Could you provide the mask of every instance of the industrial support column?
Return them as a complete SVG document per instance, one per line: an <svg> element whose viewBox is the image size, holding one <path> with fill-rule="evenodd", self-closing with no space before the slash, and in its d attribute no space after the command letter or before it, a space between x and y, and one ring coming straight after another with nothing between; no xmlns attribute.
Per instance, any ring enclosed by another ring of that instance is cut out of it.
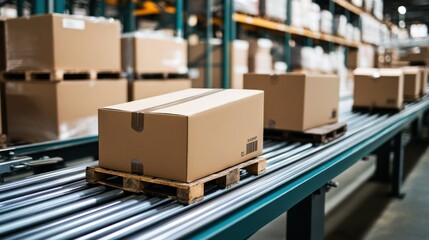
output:
<svg viewBox="0 0 429 240"><path fill-rule="evenodd" d="M288 32L285 33L284 42L284 62L286 63L287 67L287 72L291 72L292 71L291 58L291 46L290 48L291 34ZM285 22L289 27L291 24L291 17L292 19L291 12L291 1L287 1L286 18L286 22Z"/></svg>
<svg viewBox="0 0 429 240"><path fill-rule="evenodd" d="M65 0L55 0L53 4L54 4L53 9L54 12L57 13L64 13L65 11Z"/></svg>
<svg viewBox="0 0 429 240"><path fill-rule="evenodd" d="M205 71L204 69L205 77L205 82L204 86L207 88L212 88L212 51L211 46L212 30L212 11L211 13L212 0L207 0L206 3L207 4L206 9L206 32L205 53Z"/></svg>
<svg viewBox="0 0 429 240"><path fill-rule="evenodd" d="M308 196L287 211L287 220L286 239L291 240L322 240L324 236L324 221L325 215L324 211L325 207L325 195L328 188L325 185Z"/></svg>
<svg viewBox="0 0 429 240"><path fill-rule="evenodd" d="M348 48L348 46L344 46L345 51L344 52L344 63L347 69L348 65L349 46ZM346 9L345 12L345 14L347 21L348 24L350 21L350 11Z"/></svg>
<svg viewBox="0 0 429 240"><path fill-rule="evenodd" d="M24 8L24 2L26 1L22 0L16 0L16 4L17 14L19 17L22 16L23 16L24 10L23 12Z"/></svg>
<svg viewBox="0 0 429 240"><path fill-rule="evenodd" d="M135 20L134 12L135 8L135 4L133 0L121 0L123 1L119 1L119 9L122 14L121 13L121 18L123 25L123 32L131 32L135 31L136 27Z"/></svg>
<svg viewBox="0 0 429 240"><path fill-rule="evenodd" d="M389 182L390 172L390 158L392 150L392 141L387 141L374 152L376 155L376 169L374 175L374 180L385 183Z"/></svg>
<svg viewBox="0 0 429 240"><path fill-rule="evenodd" d="M74 14L74 0L67 0L67 9L69 14Z"/></svg>
<svg viewBox="0 0 429 240"><path fill-rule="evenodd" d="M329 11L332 13L333 17L332 22L332 26L331 30L332 32L332 36L334 33L334 29L335 29L334 25L335 21L334 15L335 17L335 5L334 0L329 0ZM328 43L328 50L329 52L333 51L334 47L334 45L330 40Z"/></svg>
<svg viewBox="0 0 429 240"><path fill-rule="evenodd" d="M89 5L89 15L92 16L105 16L105 1L103 0L90 0Z"/></svg>
<svg viewBox="0 0 429 240"><path fill-rule="evenodd" d="M37 14L43 14L47 12L47 1L45 0L32 0L31 3L31 13L32 15Z"/></svg>
<svg viewBox="0 0 429 240"><path fill-rule="evenodd" d="M230 88L230 75L231 69L230 52L231 32L232 14L233 14L231 10L232 8L233 1L227 0L223 0L223 25L222 46L223 44L222 53L222 87L226 89L226 88Z"/></svg>
<svg viewBox="0 0 429 240"><path fill-rule="evenodd" d="M403 174L404 151L403 133L402 129L393 139L394 143L393 142L394 152L393 166L392 173L392 192L393 196L402 199L405 197L405 193L402 192Z"/></svg>
<svg viewBox="0 0 429 240"><path fill-rule="evenodd" d="M176 11L175 15L176 19L176 36L182 38L183 38L183 0L176 0Z"/></svg>

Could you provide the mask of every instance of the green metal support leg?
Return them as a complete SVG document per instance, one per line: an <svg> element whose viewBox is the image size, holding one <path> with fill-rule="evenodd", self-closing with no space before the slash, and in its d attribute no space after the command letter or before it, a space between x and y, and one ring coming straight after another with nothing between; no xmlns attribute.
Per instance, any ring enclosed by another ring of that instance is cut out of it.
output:
<svg viewBox="0 0 429 240"><path fill-rule="evenodd" d="M231 64L230 60L231 56L230 48L231 38L231 29L232 17L231 6L233 3L233 1L227 0L223 0L223 27L222 46L223 44L222 53L222 87L226 89L231 87L230 86L230 82Z"/></svg>
<svg viewBox="0 0 429 240"><path fill-rule="evenodd" d="M206 13L206 32L205 53L205 71L204 69L205 77L205 82L204 86L207 88L212 88L212 47L210 41L212 37L212 30L213 32L212 25L212 15L211 8L212 0L207 0Z"/></svg>
<svg viewBox="0 0 429 240"><path fill-rule="evenodd" d="M127 33L128 32L132 32L136 30L136 25L134 13L135 7L133 0L123 0L119 2L120 6L120 12L122 12L121 19L122 19L123 27L123 32Z"/></svg>
<svg viewBox="0 0 429 240"><path fill-rule="evenodd" d="M66 4L65 5L65 0L55 0L54 3L54 12L57 13L63 13L65 12L65 8Z"/></svg>
<svg viewBox="0 0 429 240"><path fill-rule="evenodd" d="M183 0L176 0L176 36L182 38L183 38Z"/></svg>
<svg viewBox="0 0 429 240"><path fill-rule="evenodd" d="M16 0L17 15L19 16L23 16L24 10L24 2L26 1L22 0Z"/></svg>
<svg viewBox="0 0 429 240"><path fill-rule="evenodd" d="M327 186L323 186L318 190L313 193L302 200L297 204L290 209L287 213L287 220L286 239L291 240L322 240L324 236L324 222L325 214L324 216L325 202L325 194L327 190Z"/></svg>
<svg viewBox="0 0 429 240"><path fill-rule="evenodd" d="M394 157L393 161L392 178L392 192L393 196L397 198L402 199L405 197L405 192L404 194L402 190L403 176L403 171L404 153L403 132L404 131L400 131L393 139L394 143Z"/></svg>
<svg viewBox="0 0 429 240"><path fill-rule="evenodd" d="M290 48L291 34L289 33L285 33L284 40L284 61L287 65L287 72L292 72L291 57L291 46ZM287 1L287 14L286 21L285 23L290 26L291 24L292 13L291 10L291 1Z"/></svg>
<svg viewBox="0 0 429 240"><path fill-rule="evenodd" d="M74 14L74 0L67 0L67 9L69 14Z"/></svg>
<svg viewBox="0 0 429 240"><path fill-rule="evenodd" d="M31 3L32 3L31 10L31 14L33 15L38 14L42 14L47 13L47 1L45 0L32 0Z"/></svg>

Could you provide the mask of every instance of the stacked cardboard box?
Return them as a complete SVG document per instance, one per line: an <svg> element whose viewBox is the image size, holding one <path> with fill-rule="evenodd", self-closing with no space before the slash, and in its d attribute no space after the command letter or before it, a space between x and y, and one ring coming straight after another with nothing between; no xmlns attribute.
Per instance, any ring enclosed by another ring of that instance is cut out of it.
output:
<svg viewBox="0 0 429 240"><path fill-rule="evenodd" d="M242 88L243 84L243 74L248 72L248 60L249 42L242 40L234 40L230 45L230 68L231 72L229 85L233 88ZM207 87L205 84L205 55L205 42L200 42L197 44L190 46L189 54L190 76L193 80L192 83L192 87L197 88ZM210 42L212 51L211 55L212 67L211 69L212 73L212 88L222 88L222 56L221 39L211 39Z"/></svg>
<svg viewBox="0 0 429 240"><path fill-rule="evenodd" d="M302 131L328 124L337 122L338 118L339 90L339 78L335 75L310 74L306 73L295 73L274 75L249 73L244 76L244 85L245 89L255 89L265 91L264 116L264 127L268 129L274 129L296 131Z"/></svg>
<svg viewBox="0 0 429 240"><path fill-rule="evenodd" d="M259 15L260 5L259 0L234 0L234 7L235 11L244 13L257 16Z"/></svg>
<svg viewBox="0 0 429 240"><path fill-rule="evenodd" d="M139 32L128 34L124 34L121 41L122 55L122 69L129 75L132 80L130 86L129 99L133 100L155 96L161 94L177 91L191 87L191 80L189 80L187 75L188 71L187 64L187 43L184 39L170 36L162 32L146 31L148 32Z"/></svg>
<svg viewBox="0 0 429 240"><path fill-rule="evenodd" d="M263 91L208 89L189 89L172 93L103 108L99 111L99 158L100 167L131 173L164 178L184 182L190 182L253 158L258 156L262 153L263 143L263 119L264 95Z"/></svg>
<svg viewBox="0 0 429 240"><path fill-rule="evenodd" d="M120 71L120 26L119 22L101 18L90 18L56 14L49 14L7 20L7 49L7 74L15 74L32 75L32 72L41 72L49 77L41 81L35 78L30 81L12 81L13 79L6 79L6 94L8 135L12 140L39 141L61 139L97 133L97 109L103 106L126 101L126 80L118 78ZM82 71L85 76L90 72L96 72L100 78L104 76L115 76L114 79L88 79L82 80ZM57 79L63 72L65 77L68 72L73 76L71 80Z"/></svg>
<svg viewBox="0 0 429 240"><path fill-rule="evenodd" d="M289 0L261 0L260 2L260 6L261 14L269 18L276 20L282 21L282 22L286 21L287 17L287 1Z"/></svg>
<svg viewBox="0 0 429 240"><path fill-rule="evenodd" d="M255 40L249 40L249 62L248 64L249 68L249 72L258 73L271 73L273 69L273 60L271 55L272 41L268 39L259 39Z"/></svg>
<svg viewBox="0 0 429 240"><path fill-rule="evenodd" d="M422 91L422 75L423 69L419 67L403 67L402 69L404 73L404 99L408 101L412 101L414 100L421 99L420 98Z"/></svg>
<svg viewBox="0 0 429 240"><path fill-rule="evenodd" d="M320 16L321 14L320 24L320 28L321 32L329 34L332 34L333 26L333 15L330 11L326 10L322 10Z"/></svg>
<svg viewBox="0 0 429 240"><path fill-rule="evenodd" d="M368 108L401 109L403 104L404 84L404 74L402 69L396 68L398 69L390 68L392 69L383 68L379 69L373 68L359 68L353 71L354 79L354 107L359 108Z"/></svg>
<svg viewBox="0 0 429 240"><path fill-rule="evenodd" d="M407 61L414 65L429 65L429 48L427 47L413 47L415 48L410 48L405 50L405 53L401 56L400 60L403 61Z"/></svg>

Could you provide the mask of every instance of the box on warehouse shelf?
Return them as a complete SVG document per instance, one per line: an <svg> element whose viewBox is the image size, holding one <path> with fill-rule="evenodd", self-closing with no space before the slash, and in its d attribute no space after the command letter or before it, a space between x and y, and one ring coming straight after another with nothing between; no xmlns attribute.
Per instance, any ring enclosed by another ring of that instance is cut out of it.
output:
<svg viewBox="0 0 429 240"><path fill-rule="evenodd" d="M135 100L152 97L181 90L191 88L192 83L190 79L172 79L168 80L160 79L146 79L142 80L136 80L131 82L130 91L130 100Z"/></svg>
<svg viewBox="0 0 429 240"><path fill-rule="evenodd" d="M97 109L104 106L121 103L127 101L127 81L123 79L107 80L96 80L50 81L9 81L5 83L6 87L6 93L8 136L12 140L31 142L62 139L81 136L97 134Z"/></svg>
<svg viewBox="0 0 429 240"><path fill-rule="evenodd" d="M302 28L306 26L305 21L306 21L304 17L304 7L305 5L299 0L291 0L291 12L294 14L291 14L291 25L298 28Z"/></svg>
<svg viewBox="0 0 429 240"><path fill-rule="evenodd" d="M335 75L314 74L304 73L293 73L274 75L249 73L244 76L244 85L245 89L256 89L265 91L264 120L264 127L268 129L274 129L296 131L303 131L328 124L337 122L338 118L339 94L339 78Z"/></svg>
<svg viewBox="0 0 429 240"><path fill-rule="evenodd" d="M229 85L233 88L242 88L243 84L243 74L248 72L248 60L249 42L242 40L234 40L230 46L230 68L231 72ZM200 42L195 45L190 45L189 54L189 58L190 72L189 76L192 80L192 87L197 88L205 87L205 68L206 60L205 50L206 42ZM211 39L210 41L212 52L212 87L217 88L222 88L222 56L221 39Z"/></svg>
<svg viewBox="0 0 429 240"><path fill-rule="evenodd" d="M260 5L261 15L265 16L272 19L278 20L283 22L286 21L287 17L287 1L289 0L260 0Z"/></svg>
<svg viewBox="0 0 429 240"><path fill-rule="evenodd" d="M320 31L324 33L331 34L332 34L333 24L333 16L331 12L327 10L322 10L320 15Z"/></svg>
<svg viewBox="0 0 429 240"><path fill-rule="evenodd" d="M347 31L347 18L343 15L336 15L334 21L334 28L335 34L342 37L346 37Z"/></svg>
<svg viewBox="0 0 429 240"><path fill-rule="evenodd" d="M403 70L399 68L382 68L378 69L374 68L359 68L353 71L354 79L354 107L358 108L362 107L369 108L401 109L403 104L404 82L404 77Z"/></svg>
<svg viewBox="0 0 429 240"><path fill-rule="evenodd" d="M374 3L374 0L364 0L364 7L367 12L372 12L373 7Z"/></svg>
<svg viewBox="0 0 429 240"><path fill-rule="evenodd" d="M321 18L320 7L319 5L315 3L311 3L307 13L307 25L306 27L315 32L319 32L320 30L320 24L321 24L320 20Z"/></svg>
<svg viewBox="0 0 429 240"><path fill-rule="evenodd" d="M351 2L355 5L359 7L362 7L363 5L363 0L352 0Z"/></svg>
<svg viewBox="0 0 429 240"><path fill-rule="evenodd" d="M248 56L249 54L248 66L249 72L262 73L271 73L273 70L273 60L271 54L271 49L273 45L272 40L266 39L261 38L256 40L249 40L249 49Z"/></svg>
<svg viewBox="0 0 429 240"><path fill-rule="evenodd" d="M380 20L384 19L383 18L383 0L373 0L373 13L376 18Z"/></svg>
<svg viewBox="0 0 429 240"><path fill-rule="evenodd" d="M420 99L422 90L422 71L424 70L419 67L403 67L402 69L404 73L404 88L403 92L404 96L404 100L411 101Z"/></svg>
<svg viewBox="0 0 429 240"><path fill-rule="evenodd" d="M46 15L36 15L29 17L22 17L7 20L7 70L41 70L45 71L64 70L70 70L74 71L81 70L110 71L120 71L120 23L111 19L54 14L48 14Z"/></svg>
<svg viewBox="0 0 429 240"><path fill-rule="evenodd" d="M128 73L143 74L159 74L185 74L188 72L187 65L187 42L181 38L169 36L161 32L148 31L144 32L138 32L122 35L121 43L122 53L122 69Z"/></svg>
<svg viewBox="0 0 429 240"><path fill-rule="evenodd" d="M259 8L260 10L259 0L234 0L233 5L234 3L234 9L235 11L244 13L256 16L260 15L259 14Z"/></svg>
<svg viewBox="0 0 429 240"><path fill-rule="evenodd" d="M158 177L185 182L190 182L253 158L258 156L262 153L263 143L263 117L264 93L259 91L227 89L189 89L154 97L106 107L99 110L99 145L100 167L130 173Z"/></svg>
<svg viewBox="0 0 429 240"><path fill-rule="evenodd" d="M400 57L400 60L404 61L408 61L414 65L429 65L429 48L427 47L414 47L406 50L404 54Z"/></svg>

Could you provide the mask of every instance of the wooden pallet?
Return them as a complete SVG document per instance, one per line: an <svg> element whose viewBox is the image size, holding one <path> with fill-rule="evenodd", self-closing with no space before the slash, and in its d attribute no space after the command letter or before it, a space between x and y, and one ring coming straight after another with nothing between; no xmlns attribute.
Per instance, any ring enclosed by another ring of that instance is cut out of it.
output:
<svg viewBox="0 0 429 240"><path fill-rule="evenodd" d="M353 106L352 109L353 112L373 113L390 114L398 113L403 110L403 106L399 108L385 108L375 107L365 106L367 107L359 106Z"/></svg>
<svg viewBox="0 0 429 240"><path fill-rule="evenodd" d="M162 80L183 79L188 79L189 77L188 73L134 73L133 75L135 80Z"/></svg>
<svg viewBox="0 0 429 240"><path fill-rule="evenodd" d="M182 182L160 178L138 175L105 169L100 167L87 167L86 172L86 181L93 184L100 184L122 189L125 191L135 192L137 193L141 192L152 195L172 198L183 204L190 204L198 201L204 198L204 185L213 182L218 186L223 189L231 187L239 183L240 179L240 170L244 169L249 173L255 175L260 175L266 171L266 158L261 156L202 178L189 183Z"/></svg>
<svg viewBox="0 0 429 240"><path fill-rule="evenodd" d="M313 128L303 132L295 131L282 130L272 129L264 129L264 138L269 139L277 139L289 141L307 142L314 143L326 143L338 138L345 134L347 127L346 123L337 123L333 124L330 124L315 128Z"/></svg>
<svg viewBox="0 0 429 240"><path fill-rule="evenodd" d="M405 95L404 98L404 102L412 102L419 101L421 100L423 96L420 94L416 94L418 95Z"/></svg>
<svg viewBox="0 0 429 240"><path fill-rule="evenodd" d="M7 71L2 73L2 80L9 81L52 81L75 80L91 80L114 79L119 79L123 77L120 71L107 71L85 70L59 70L37 71L29 71Z"/></svg>

